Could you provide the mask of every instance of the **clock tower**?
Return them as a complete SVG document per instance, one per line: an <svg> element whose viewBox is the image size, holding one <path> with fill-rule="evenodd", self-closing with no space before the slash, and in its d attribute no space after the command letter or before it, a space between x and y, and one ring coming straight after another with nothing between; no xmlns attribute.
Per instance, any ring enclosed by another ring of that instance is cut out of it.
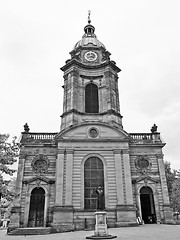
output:
<svg viewBox="0 0 180 240"><path fill-rule="evenodd" d="M61 130L65 129L71 126L93 121L106 123L116 127L122 129L122 117L120 113L118 85L118 74L121 70L117 67L115 62L110 59L110 54L105 47L97 38L95 34L95 28L91 25L91 21L89 17L88 22L84 29L84 34L81 40L76 43L73 49L70 53L71 57L61 69L64 73L64 102L61 127Z"/></svg>

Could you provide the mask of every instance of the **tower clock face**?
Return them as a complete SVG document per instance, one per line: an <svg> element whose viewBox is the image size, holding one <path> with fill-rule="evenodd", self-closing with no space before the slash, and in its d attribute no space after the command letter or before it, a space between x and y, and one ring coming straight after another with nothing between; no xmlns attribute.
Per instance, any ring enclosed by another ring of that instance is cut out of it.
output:
<svg viewBox="0 0 180 240"><path fill-rule="evenodd" d="M89 52L86 52L84 56L87 61L95 61L97 58L97 54L96 53L92 51L87 51Z"/></svg>

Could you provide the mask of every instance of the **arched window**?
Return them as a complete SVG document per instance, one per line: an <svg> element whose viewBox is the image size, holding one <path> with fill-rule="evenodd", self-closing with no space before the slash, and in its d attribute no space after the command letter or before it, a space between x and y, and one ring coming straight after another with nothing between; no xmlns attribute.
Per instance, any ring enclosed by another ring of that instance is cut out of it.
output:
<svg viewBox="0 0 180 240"><path fill-rule="evenodd" d="M85 112L88 113L97 113L99 112L99 108L98 93L98 88L95 84L91 83L87 85L86 84L85 91Z"/></svg>
<svg viewBox="0 0 180 240"><path fill-rule="evenodd" d="M87 159L84 165L84 208L87 209L98 209L98 197L97 190L100 186L103 192L100 202L101 200L101 207L103 210L105 205L104 196L104 171L103 162L97 157L91 157Z"/></svg>

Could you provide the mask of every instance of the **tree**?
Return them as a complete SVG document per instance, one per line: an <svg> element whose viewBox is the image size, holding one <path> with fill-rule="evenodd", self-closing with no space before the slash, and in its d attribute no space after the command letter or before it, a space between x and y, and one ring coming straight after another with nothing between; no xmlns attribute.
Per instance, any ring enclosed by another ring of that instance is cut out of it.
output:
<svg viewBox="0 0 180 240"><path fill-rule="evenodd" d="M8 197L9 198L2 198L1 201L1 216L6 219L10 217L10 213L12 205L13 199L14 201L15 193L16 179L14 176L9 182L7 186L8 191L11 193Z"/></svg>
<svg viewBox="0 0 180 240"><path fill-rule="evenodd" d="M178 171L176 177L176 178L172 185L172 189L171 200L173 208L173 211L176 212L180 212L180 174Z"/></svg>
<svg viewBox="0 0 180 240"><path fill-rule="evenodd" d="M173 189L173 184L176 178L177 170L173 170L172 171L170 162L167 162L166 160L165 165L165 171L167 183L168 190L170 198L171 200L171 197Z"/></svg>
<svg viewBox="0 0 180 240"><path fill-rule="evenodd" d="M165 162L165 170L167 182L168 189L170 200L170 202L172 206L174 212L180 212L180 172L177 170L172 170L170 164L170 162Z"/></svg>
<svg viewBox="0 0 180 240"><path fill-rule="evenodd" d="M13 138L11 142L8 142L9 135L5 134L0 134L0 202L1 204L1 199L5 199L8 201L12 201L14 194L9 186L10 180L8 180L9 177L13 175L16 170L12 168L12 166L17 160L19 149L18 145L16 142L16 137ZM0 213L0 217L1 219L1 215Z"/></svg>

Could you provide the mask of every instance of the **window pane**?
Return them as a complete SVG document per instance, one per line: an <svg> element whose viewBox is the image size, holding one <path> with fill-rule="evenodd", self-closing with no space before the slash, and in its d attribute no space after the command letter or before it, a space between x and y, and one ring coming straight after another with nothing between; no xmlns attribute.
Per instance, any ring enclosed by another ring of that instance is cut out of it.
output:
<svg viewBox="0 0 180 240"><path fill-rule="evenodd" d="M84 175L85 179L92 177L91 176L91 172L92 171L88 170L85 169Z"/></svg>

